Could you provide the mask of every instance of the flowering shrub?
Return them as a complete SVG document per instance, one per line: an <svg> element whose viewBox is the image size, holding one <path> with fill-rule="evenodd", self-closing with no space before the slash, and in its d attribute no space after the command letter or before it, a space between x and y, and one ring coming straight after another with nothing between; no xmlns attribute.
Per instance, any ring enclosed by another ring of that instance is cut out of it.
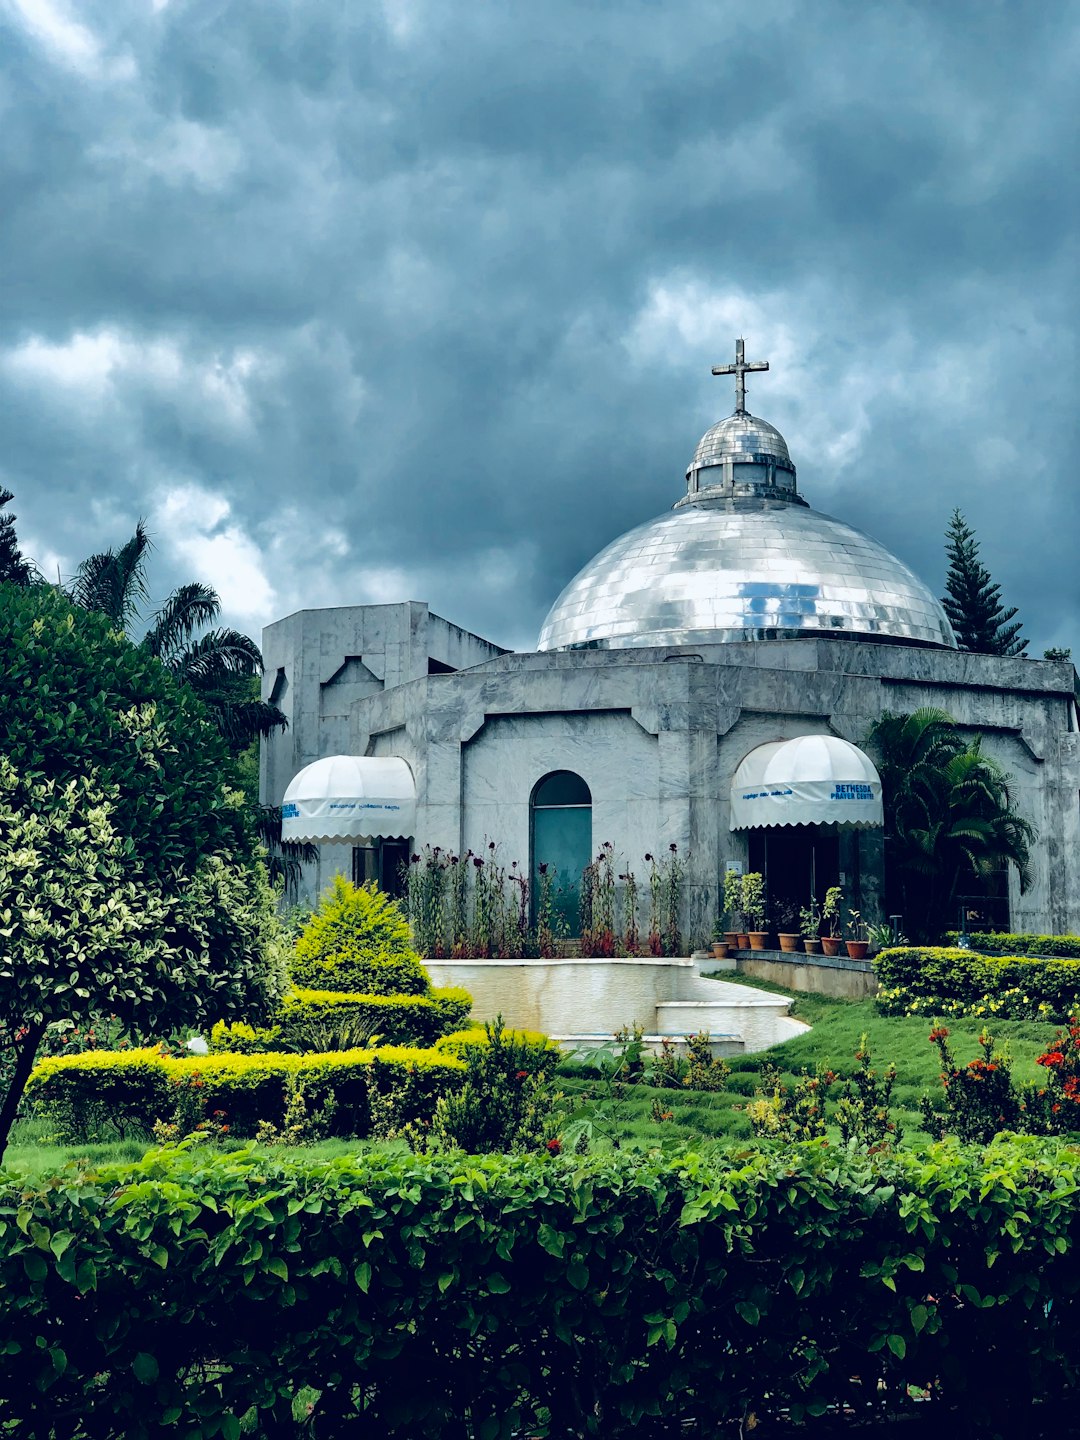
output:
<svg viewBox="0 0 1080 1440"><path fill-rule="evenodd" d="M1012 957L1016 956L1049 957L1080 959L1080 935L1038 935L1029 933L973 932L966 935L968 945L978 953L989 956ZM959 938L959 932L949 931L945 938L954 946Z"/></svg>
<svg viewBox="0 0 1080 1440"><path fill-rule="evenodd" d="M583 872L580 896L582 954L598 957L610 957L616 953L617 940L615 906L616 900L616 871L614 846L609 842L605 842L592 862Z"/></svg>
<svg viewBox="0 0 1080 1440"><path fill-rule="evenodd" d="M943 1107L934 1108L927 1096L921 1102L924 1127L938 1139L952 1134L962 1141L986 1144L999 1132L1026 1129L1034 1117L1026 1115L1023 1097L1014 1084L1008 1051L995 1051L993 1037L984 1030L979 1037L981 1055L963 1065L957 1065L948 1043L948 1029L938 1024L930 1032L929 1039L938 1048L942 1067Z"/></svg>
<svg viewBox="0 0 1080 1440"><path fill-rule="evenodd" d="M1046 1001L1037 1001L1016 985L993 995L983 994L970 1001L954 999L947 1000L931 995L914 995L905 987L879 988L876 999L879 1010L886 1015L952 1019L991 1019L996 1018L1053 1020L1057 1007Z"/></svg>
<svg viewBox="0 0 1080 1440"><path fill-rule="evenodd" d="M770 1061L761 1064L761 1084L755 1089L755 1097L743 1107L753 1134L760 1138L775 1138L787 1141L821 1140L827 1133L825 1096L838 1077L830 1070L818 1070L814 1073L805 1072L790 1085L785 1084L778 1068Z"/></svg>
<svg viewBox="0 0 1080 1440"><path fill-rule="evenodd" d="M805 1072L788 1086L772 1061L761 1065L762 1084L755 1090L755 1098L743 1107L755 1135L762 1138L772 1137L787 1141L826 1140L829 1119L838 1127L843 1143L854 1143L872 1154L900 1143L902 1130L892 1117L890 1108L897 1073L891 1064L881 1073L873 1068L870 1048L865 1033L855 1053L856 1069L842 1084L842 1092L831 1116L826 1112L826 1098L840 1077L830 1069L819 1068L813 1073Z"/></svg>
<svg viewBox="0 0 1080 1440"><path fill-rule="evenodd" d="M546 860L538 863L535 892L526 873L515 860L507 866L501 861L495 841L487 841L479 854L457 855L435 846L412 855L405 869L406 907L414 946L421 954L435 958L495 958L552 957L570 928L559 903L561 892L578 883L578 919L582 953L595 956L638 955L642 950L638 879L630 869L621 870L613 844L605 841L580 877L560 875ZM685 867L673 842L663 858L647 855L651 909L647 948L654 955L673 955L683 952L682 917Z"/></svg>
<svg viewBox="0 0 1080 1440"><path fill-rule="evenodd" d="M682 948L682 918L685 865L679 856L677 843L671 842L666 856L657 857L648 852L644 858L650 868L649 877L650 911L648 946L649 953L656 956L681 954Z"/></svg>
<svg viewBox="0 0 1080 1440"><path fill-rule="evenodd" d="M730 1068L722 1058L712 1055L710 1034L706 1031L686 1037L687 1054L683 1056L678 1053L675 1043L666 1037L662 1038L660 1053L652 1060L648 1078L650 1084L664 1088L683 1088L701 1091L722 1091L730 1076Z"/></svg>
<svg viewBox="0 0 1080 1440"><path fill-rule="evenodd" d="M871 1152L900 1143L903 1134L902 1128L891 1116L891 1102L897 1076L895 1066L890 1063L882 1073L871 1066L872 1056L867 1036L864 1032L855 1055L857 1067L845 1083L845 1092L838 1101L834 1117L844 1143L853 1142Z"/></svg>
<svg viewBox="0 0 1080 1440"><path fill-rule="evenodd" d="M1037 1058L1037 1063L1046 1070L1045 1083L1036 1089L1037 1106L1029 1099L1029 1108L1039 1114L1041 1119L1040 1129L1045 1133L1071 1133L1080 1129L1080 1017L1073 1014L1064 1030L1058 1032L1047 1051Z"/></svg>
<svg viewBox="0 0 1080 1440"><path fill-rule="evenodd" d="M562 1096L553 1089L551 1077L559 1058L558 1049L545 1041L539 1045L523 1034L505 1028L500 1018L486 1025L477 1039L469 1039L457 1050L465 1064L465 1083L437 1099L429 1126L414 1124L403 1133L414 1148L462 1149L472 1153L537 1150L555 1140L561 1117Z"/></svg>
<svg viewBox="0 0 1080 1440"><path fill-rule="evenodd" d="M985 956L970 950L933 947L894 947L881 951L873 963L881 986L876 1000L882 1013L893 1015L922 1014L952 1017L998 1015L1004 1018L1045 1018L1062 1021L1080 1006L1080 959L1042 959L1024 956Z"/></svg>

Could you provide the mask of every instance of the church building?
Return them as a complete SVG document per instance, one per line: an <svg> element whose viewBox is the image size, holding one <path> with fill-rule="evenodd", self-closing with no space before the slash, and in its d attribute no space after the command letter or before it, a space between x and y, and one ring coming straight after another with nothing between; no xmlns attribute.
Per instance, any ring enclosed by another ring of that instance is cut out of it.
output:
<svg viewBox="0 0 1080 1440"><path fill-rule="evenodd" d="M676 847L687 868L685 929L694 941L709 937L726 868L763 871L773 912L802 905L834 883L867 920L884 919L887 910L880 782L865 747L868 726L881 715L935 706L983 737L983 746L1009 773L1018 809L1036 828L1031 885L1022 896L1014 871L974 901L981 923L1040 934L1080 931L1080 750L1073 665L961 652L941 605L925 583L875 539L813 508L797 489L795 465L781 433L745 409L745 373L768 365L747 363L739 340L734 364L713 371L736 376L736 410L701 437L671 509L611 541L556 597L532 651L514 654L435 615L421 602L302 610L264 630L265 695L287 714L289 727L263 743L263 803L283 806L283 837L317 842L320 862L305 869L304 890L314 896L338 870L395 889L408 854L428 845L475 853L491 841L532 875L546 862L571 886L604 841L641 874L643 856Z"/></svg>

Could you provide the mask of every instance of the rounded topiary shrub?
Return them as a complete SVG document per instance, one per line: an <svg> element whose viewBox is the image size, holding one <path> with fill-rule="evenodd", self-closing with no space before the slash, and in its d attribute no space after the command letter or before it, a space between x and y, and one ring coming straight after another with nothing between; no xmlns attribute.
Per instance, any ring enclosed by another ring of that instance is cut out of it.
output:
<svg viewBox="0 0 1080 1440"><path fill-rule="evenodd" d="M408 921L398 903L372 886L357 887L338 875L298 940L291 967L294 984L302 988L369 995L427 995L431 981L411 945Z"/></svg>

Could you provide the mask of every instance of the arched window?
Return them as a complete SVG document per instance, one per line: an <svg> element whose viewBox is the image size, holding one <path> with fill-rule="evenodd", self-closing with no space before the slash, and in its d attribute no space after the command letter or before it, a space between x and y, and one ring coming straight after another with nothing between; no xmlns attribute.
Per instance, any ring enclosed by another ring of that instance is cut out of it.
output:
<svg viewBox="0 0 1080 1440"><path fill-rule="evenodd" d="M561 770L550 773L537 782L530 799L531 861L532 891L535 905L540 889L540 865L546 865L554 874L556 907L570 935L580 934L579 903L581 874L592 858L591 791L581 776L569 771Z"/></svg>

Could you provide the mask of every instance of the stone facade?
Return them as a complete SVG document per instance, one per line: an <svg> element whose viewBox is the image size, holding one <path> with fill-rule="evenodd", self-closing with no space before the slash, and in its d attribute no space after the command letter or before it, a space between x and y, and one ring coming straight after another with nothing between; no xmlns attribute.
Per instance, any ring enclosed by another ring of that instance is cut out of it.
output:
<svg viewBox="0 0 1080 1440"><path fill-rule="evenodd" d="M462 853L493 838L506 858L530 864L530 798L537 781L554 770L572 770L584 778L591 792L593 848L608 840L641 873L641 856L676 844L688 863L688 930L694 939L709 933L725 861L749 861L749 833L729 831L729 792L734 768L755 745L805 734L834 734L861 746L870 723L886 711L903 712L934 705L985 737L984 748L1012 774L1019 809L1037 828L1032 887L1021 897L1014 875L1009 909L1012 929L1060 933L1080 929L1080 736L1077 732L1077 678L1071 664L819 636L692 646L508 653L411 603L300 612L264 630L265 694L283 707L291 727L263 745L263 802L278 804L291 777L310 761L335 753L401 756L414 771L418 800L415 845L437 844ZM865 919L880 918L883 871L881 831L840 831L840 867ZM351 861L347 847L323 846L321 863L305 879L310 892Z"/></svg>

